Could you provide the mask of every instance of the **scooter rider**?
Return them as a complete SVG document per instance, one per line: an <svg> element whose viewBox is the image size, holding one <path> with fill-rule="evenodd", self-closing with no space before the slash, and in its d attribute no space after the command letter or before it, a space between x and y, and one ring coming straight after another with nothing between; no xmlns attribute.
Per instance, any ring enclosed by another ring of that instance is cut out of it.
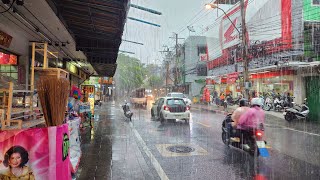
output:
<svg viewBox="0 0 320 180"><path fill-rule="evenodd" d="M251 108L248 108L244 109L243 107L243 110L238 112L239 119L237 121L237 115L235 115L233 121L235 121L236 128L233 132L233 138L230 138L234 141L242 141L238 138L242 137L243 132L248 130L251 129L259 129L263 128L264 118L265 120L265 114L261 107L262 107L263 103L262 104L261 98L253 98L251 101Z"/></svg>
<svg viewBox="0 0 320 180"><path fill-rule="evenodd" d="M261 128L261 125L263 125L265 117L265 113L262 109L263 102L262 102L261 98L253 98L251 101L251 108L248 110L243 114L241 116L237 125L237 129L244 130L246 130L250 128L259 129Z"/></svg>

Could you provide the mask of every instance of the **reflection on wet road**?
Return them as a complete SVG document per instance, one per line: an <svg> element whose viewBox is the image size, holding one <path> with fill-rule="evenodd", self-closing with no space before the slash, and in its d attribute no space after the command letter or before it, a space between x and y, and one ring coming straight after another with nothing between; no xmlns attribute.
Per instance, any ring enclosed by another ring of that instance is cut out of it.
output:
<svg viewBox="0 0 320 180"><path fill-rule="evenodd" d="M320 137L273 126L266 127L265 135L271 157L267 158L257 157L252 157L246 153L232 147L226 147L221 140L221 125L224 115L215 114L197 109L192 109L192 119L188 125L184 121L170 122L163 124L151 118L149 110L135 109L134 126L165 172L169 179L250 179L263 176L269 179L319 179L320 175L320 164L319 159L320 146L319 148ZM156 147L167 144L188 144L201 147L209 153L202 155L196 155L192 154L183 156L164 156L162 150Z"/></svg>
<svg viewBox="0 0 320 180"><path fill-rule="evenodd" d="M96 114L93 130L83 134L82 141L83 156L79 168L78 179L179 179L222 179L253 179L257 178L274 179L313 179L318 180L320 176L319 148L320 137L287 129L276 125L266 127L265 136L269 146L270 158L253 157L242 151L234 148L225 146L221 139L221 122L225 116L197 109L192 109L192 116L189 124L182 121L171 121L161 124L158 120L151 118L150 107L146 110L133 108L134 114L132 122L128 121L124 116L119 104L103 106Z"/></svg>

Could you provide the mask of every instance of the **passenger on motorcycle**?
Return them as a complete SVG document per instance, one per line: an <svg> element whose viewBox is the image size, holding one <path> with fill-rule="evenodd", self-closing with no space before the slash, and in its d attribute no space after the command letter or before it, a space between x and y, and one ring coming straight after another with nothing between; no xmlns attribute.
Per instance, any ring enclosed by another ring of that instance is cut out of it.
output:
<svg viewBox="0 0 320 180"><path fill-rule="evenodd" d="M258 129L256 128L260 129L264 122L265 116L265 114L261 107L263 106L263 102L262 102L261 98L253 98L251 101L251 108L248 110L243 114L241 116L237 125L237 129L245 130L251 128Z"/></svg>
<svg viewBox="0 0 320 180"><path fill-rule="evenodd" d="M237 128L238 123L241 116L243 114L250 108L248 107L247 106L247 100L243 99L241 99L239 103L239 107L233 112L231 117L233 122L232 121L232 126L233 128Z"/></svg>

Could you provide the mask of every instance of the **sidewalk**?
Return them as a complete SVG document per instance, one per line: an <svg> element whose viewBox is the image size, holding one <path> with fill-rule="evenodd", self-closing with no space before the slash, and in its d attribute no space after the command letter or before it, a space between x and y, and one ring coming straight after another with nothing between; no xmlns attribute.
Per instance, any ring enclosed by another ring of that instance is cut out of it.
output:
<svg viewBox="0 0 320 180"><path fill-rule="evenodd" d="M152 167L145 160L139 148L138 144L127 120L125 120L124 116L115 103L111 103L107 102L100 107L95 107L95 118L93 124L93 128L87 128L85 131L81 132L81 142L82 156L80 162L79 168L76 175L76 179L82 180L95 179L99 180L110 179L153 179L159 179L151 172L155 171L149 168Z"/></svg>
<svg viewBox="0 0 320 180"><path fill-rule="evenodd" d="M320 123L316 122L311 122L303 120L296 120L291 122L287 122L284 118L282 112L266 111L265 110L266 118L265 123L266 127L278 128L282 128L294 131L302 132L317 136L320 136ZM190 109L197 109L205 111L210 111L214 113L225 115L226 115L233 112L238 106L228 106L225 112L223 108L224 107L219 107L214 104L204 105L206 104L192 104Z"/></svg>

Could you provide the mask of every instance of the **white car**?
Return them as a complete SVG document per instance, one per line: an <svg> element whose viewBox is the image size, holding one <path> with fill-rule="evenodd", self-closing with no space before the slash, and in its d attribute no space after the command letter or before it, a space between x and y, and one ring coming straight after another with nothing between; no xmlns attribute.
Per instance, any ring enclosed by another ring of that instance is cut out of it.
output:
<svg viewBox="0 0 320 180"><path fill-rule="evenodd" d="M183 98L169 97L163 97L165 98L160 98L157 105L157 114L160 116L158 116L161 122L162 123L167 120L169 119L178 120L185 120L186 123L189 123L190 115L190 106L186 105L186 104Z"/></svg>
<svg viewBox="0 0 320 180"><path fill-rule="evenodd" d="M185 94L178 92L170 92L172 93L168 93L166 97L172 97L183 98L184 102L185 100L186 105L191 106L191 100L188 98L187 97Z"/></svg>
<svg viewBox="0 0 320 180"><path fill-rule="evenodd" d="M159 108L158 107L159 103L163 97L161 97L158 99L153 103L152 102L151 113L151 117L153 118L157 118L159 114L158 113L158 109L161 109Z"/></svg>

